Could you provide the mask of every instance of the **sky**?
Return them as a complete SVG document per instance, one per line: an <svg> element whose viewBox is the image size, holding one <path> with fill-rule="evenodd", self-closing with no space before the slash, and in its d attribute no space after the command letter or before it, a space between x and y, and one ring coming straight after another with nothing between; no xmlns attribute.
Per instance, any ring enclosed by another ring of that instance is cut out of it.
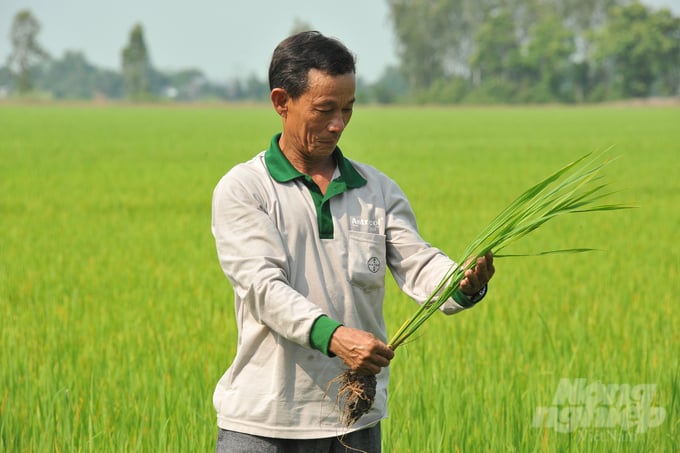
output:
<svg viewBox="0 0 680 453"><path fill-rule="evenodd" d="M66 50L81 51L91 63L103 68L119 70L121 49L127 44L130 31L136 23L141 23L153 66L161 70L200 69L210 80L223 81L255 75L260 80L265 80L270 57L275 46L290 33L296 21L302 21L325 34L340 39L357 55L357 75L369 83L378 80L386 66L397 64L394 38L385 0L288 0L284 1L264 0L193 0L186 2L158 0L0 0L0 62L6 61L11 49L9 37L12 20L18 11L28 8L42 25L38 41L53 57L60 58ZM645 0L646 5L671 7L675 15L680 14L680 0Z"/></svg>

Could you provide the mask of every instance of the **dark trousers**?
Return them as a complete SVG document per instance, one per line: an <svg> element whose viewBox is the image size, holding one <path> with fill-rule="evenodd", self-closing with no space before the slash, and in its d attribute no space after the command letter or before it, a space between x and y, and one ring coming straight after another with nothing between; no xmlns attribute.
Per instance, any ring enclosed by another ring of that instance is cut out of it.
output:
<svg viewBox="0 0 680 453"><path fill-rule="evenodd" d="M354 452L381 453L381 440L380 423L376 426L335 437L318 439L283 439L263 437L231 431L219 429L217 438L216 453L347 453Z"/></svg>

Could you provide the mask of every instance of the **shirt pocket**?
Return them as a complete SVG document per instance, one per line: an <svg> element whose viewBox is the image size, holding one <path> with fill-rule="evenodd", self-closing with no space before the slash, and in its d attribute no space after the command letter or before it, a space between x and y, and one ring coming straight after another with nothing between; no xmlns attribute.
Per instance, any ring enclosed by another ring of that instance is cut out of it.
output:
<svg viewBox="0 0 680 453"><path fill-rule="evenodd" d="M384 235L350 231L348 238L348 271L351 284L366 290L372 290L383 287L386 273L386 239Z"/></svg>

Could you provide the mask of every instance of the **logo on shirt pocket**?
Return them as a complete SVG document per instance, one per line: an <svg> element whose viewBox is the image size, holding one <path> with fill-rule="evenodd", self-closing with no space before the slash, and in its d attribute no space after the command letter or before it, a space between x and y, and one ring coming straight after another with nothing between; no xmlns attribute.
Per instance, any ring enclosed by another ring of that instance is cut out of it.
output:
<svg viewBox="0 0 680 453"><path fill-rule="evenodd" d="M377 273L380 269L381 266L381 262L379 258L375 257L371 257L368 261L368 270L373 273Z"/></svg>
<svg viewBox="0 0 680 453"><path fill-rule="evenodd" d="M354 231L350 231L348 238L348 271L351 284L366 290L372 290L383 287L386 273L385 258L386 253L385 236L380 234L374 234Z"/></svg>

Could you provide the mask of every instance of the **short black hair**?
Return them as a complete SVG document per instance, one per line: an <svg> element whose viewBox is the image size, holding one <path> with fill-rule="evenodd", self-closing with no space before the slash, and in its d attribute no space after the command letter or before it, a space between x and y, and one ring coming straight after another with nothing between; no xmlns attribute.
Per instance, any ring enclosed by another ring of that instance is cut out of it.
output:
<svg viewBox="0 0 680 453"><path fill-rule="evenodd" d="M304 94L308 87L308 74L311 69L316 69L333 76L356 72L355 63L355 57L344 44L334 38L327 37L317 31L305 31L291 36L282 41L276 48L273 53L269 69L269 80L270 90L277 88L283 88L294 100Z"/></svg>

